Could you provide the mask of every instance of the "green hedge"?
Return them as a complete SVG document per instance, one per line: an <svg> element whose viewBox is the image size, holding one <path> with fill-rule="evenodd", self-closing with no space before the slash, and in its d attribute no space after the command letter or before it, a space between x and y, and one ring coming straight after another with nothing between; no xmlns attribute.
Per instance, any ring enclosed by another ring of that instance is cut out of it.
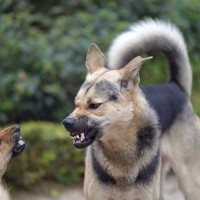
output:
<svg viewBox="0 0 200 200"><path fill-rule="evenodd" d="M5 175L6 182L15 186L25 187L27 188L34 184L35 184L44 179L56 181L66 184L70 184L79 182L82 180L84 172L83 150L79 150L74 147L68 133L65 130L62 124L58 124L46 122L28 122L20 124L23 138L26 142L26 147L23 153L19 156L13 159L9 164L7 171Z"/></svg>

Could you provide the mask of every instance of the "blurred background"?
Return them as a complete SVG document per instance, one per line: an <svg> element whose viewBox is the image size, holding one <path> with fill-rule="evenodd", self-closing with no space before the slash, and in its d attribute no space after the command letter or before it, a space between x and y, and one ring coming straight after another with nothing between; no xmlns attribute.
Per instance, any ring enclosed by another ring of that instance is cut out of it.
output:
<svg viewBox="0 0 200 200"><path fill-rule="evenodd" d="M159 0L108 0L42 0L0 0L0 126L5 127L14 123L20 123L23 137L26 141L26 148L22 155L12 161L6 174L5 179L13 190L23 189L28 190L33 186L43 181L50 181L57 182L67 185L82 183L84 171L83 151L75 149L61 122L73 109L73 99L85 77L85 58L88 47L92 42L96 43L105 54L113 38L128 28L131 23L149 17L158 18L169 21L177 25L183 33L187 44L189 54L193 69L193 91L192 100L196 114L200 115L200 55L200 14L200 0L175 0L171 1ZM167 80L168 69L166 59L159 53L153 52L154 60L142 69L141 82L145 84L161 83Z"/></svg>

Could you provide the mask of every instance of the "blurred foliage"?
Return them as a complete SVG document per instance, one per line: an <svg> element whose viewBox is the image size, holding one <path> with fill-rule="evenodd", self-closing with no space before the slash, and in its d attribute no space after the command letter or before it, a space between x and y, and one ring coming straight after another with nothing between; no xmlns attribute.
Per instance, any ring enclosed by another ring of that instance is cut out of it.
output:
<svg viewBox="0 0 200 200"><path fill-rule="evenodd" d="M72 141L69 137L69 134L65 131L64 127L59 124L48 122L27 122L21 124L22 136L26 143L26 147L22 154L14 159L9 163L8 168L5 175L6 182L11 183L15 186L26 188L30 187L32 185L37 183L43 179L47 180L51 180L59 182L66 184L78 183L83 180L84 167L83 150L75 150Z"/></svg>
<svg viewBox="0 0 200 200"><path fill-rule="evenodd" d="M173 22L181 29L186 39L190 56L194 67L194 94L193 99L197 111L200 115L200 103L196 99L200 96L196 93L200 85L200 80L197 75L200 74L199 59L199 55L200 46L197 44L200 39L200 4L199 0L181 1L147 0L135 1L137 0L112 0L108 1L104 0L100 1L94 0L45 0L41 1L37 0L22 0L18 1L10 0L0 0L0 78L0 97L1 101L0 108L0 124L14 121L37 120L47 120L60 121L72 110L74 97L85 76L84 62L87 49L90 43L96 42L105 53L111 40L122 31L126 30L130 23L148 17L159 18ZM145 68L144 72L155 82L159 79L162 83L166 78L166 67L159 68L155 58L152 62L152 67ZM151 82L148 77L147 83Z"/></svg>

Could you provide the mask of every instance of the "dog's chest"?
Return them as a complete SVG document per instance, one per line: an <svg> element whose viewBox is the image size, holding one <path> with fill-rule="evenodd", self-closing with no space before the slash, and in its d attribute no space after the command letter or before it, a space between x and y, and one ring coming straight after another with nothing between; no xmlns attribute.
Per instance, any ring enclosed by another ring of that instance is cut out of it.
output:
<svg viewBox="0 0 200 200"><path fill-rule="evenodd" d="M88 189L89 189L88 193L86 196L86 200L101 200L99 199L106 200L154 200L149 198L152 198L148 196L145 192L142 195L141 190L131 187L130 188L125 190L122 188L107 185L107 186L96 183L95 186L93 181L93 188L91 184Z"/></svg>

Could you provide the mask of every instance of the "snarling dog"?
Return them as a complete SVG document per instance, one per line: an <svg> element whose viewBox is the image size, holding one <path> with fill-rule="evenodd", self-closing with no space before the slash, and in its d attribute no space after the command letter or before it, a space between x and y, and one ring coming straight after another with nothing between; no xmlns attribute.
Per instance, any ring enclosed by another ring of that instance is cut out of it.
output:
<svg viewBox="0 0 200 200"><path fill-rule="evenodd" d="M20 129L19 125L14 125L10 127L1 131L0 132L0 178L1 180L4 173L5 173L7 166L10 160L18 155L23 151L25 147L25 143L22 139L21 135L20 134ZM9 195L7 191L4 186L0 182L0 199L3 200L10 200Z"/></svg>
<svg viewBox="0 0 200 200"><path fill-rule="evenodd" d="M119 35L112 43L108 53L108 68L105 67L105 57L98 47L93 43L88 50L86 60L87 76L75 99L75 109L63 122L65 127L70 133L76 148L86 148L85 167L84 193L87 200L156 200L162 197L160 190L160 179L164 180L162 170L166 167L161 163L162 157L169 161L177 177L179 185L184 195L186 200L195 200L200 199L200 177L199 173L200 165L200 120L193 112L192 106L190 101L192 82L192 73L184 40L179 30L171 24L160 21L147 20L133 25L130 30ZM170 71L170 78L168 82L160 85L145 86L139 86L139 73L141 66L147 60L138 56L145 52L150 52L153 50L158 50L163 52L168 58Z"/></svg>

